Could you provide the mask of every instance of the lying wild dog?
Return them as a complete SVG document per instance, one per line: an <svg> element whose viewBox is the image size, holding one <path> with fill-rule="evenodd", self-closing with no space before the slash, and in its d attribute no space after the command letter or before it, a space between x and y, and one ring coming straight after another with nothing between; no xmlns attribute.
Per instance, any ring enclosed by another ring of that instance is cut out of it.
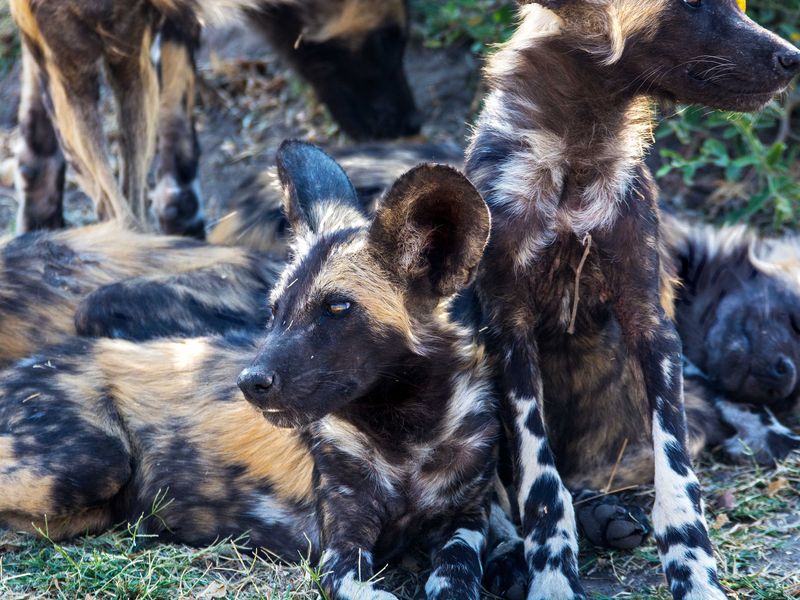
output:
<svg viewBox="0 0 800 600"><path fill-rule="evenodd" d="M195 544L249 532L250 544L292 561L310 551L320 561L324 588L333 598L394 598L372 584L373 567L414 541L433 548L433 571L426 586L427 598L478 598L499 423L487 361L470 332L449 321L448 299L471 280L489 235L489 213L478 193L462 175L447 167L420 166L397 180L372 222L364 215L350 181L337 164L313 146L293 142L283 147L278 160L294 237L294 257L271 294L272 306L266 332L255 339L247 335L135 344L126 341L77 339L45 350L2 374L0 383L0 523L17 528L45 527L56 539L101 530L155 511L142 526L166 539Z"/></svg>
<svg viewBox="0 0 800 600"><path fill-rule="evenodd" d="M170 282L169 293L161 293L156 304L135 306L134 296L126 296L128 313L134 307L142 312L140 338L167 335L178 325L190 335L252 325L266 316L262 298L277 278L278 263L263 254L236 247L215 247L191 240L133 233L114 223L105 223L72 230L53 232L32 232L0 243L0 365L4 366L49 344L54 344L71 335L92 333L96 325L80 304L102 287L107 298L120 291L121 282L146 282L150 290L161 289L157 282ZM124 312L101 302L92 306L96 313L102 309L108 331L121 330L130 331Z"/></svg>
<svg viewBox="0 0 800 600"><path fill-rule="evenodd" d="M11 11L23 38L23 86L19 117L21 134L17 183L20 195L19 231L63 226L62 203L65 163L63 152L76 169L79 183L95 202L99 218L146 224L146 176L155 150L156 130L160 129L160 158L154 208L162 232L201 236L204 231L202 204L197 183L199 147L192 117L194 94L194 56L202 15L230 15L242 10L253 18L314 87L346 130L358 136L390 136L416 131L419 119L402 67L407 28L405 0L374 2L367 0L142 0L132 4L118 0L42 2L38 0L11 0ZM98 103L101 65L117 99L121 137L122 183L119 187L107 157ZM162 33L159 67L161 91L149 51L159 29Z"/></svg>
<svg viewBox="0 0 800 600"><path fill-rule="evenodd" d="M676 306L676 323L684 344L687 372L695 386L705 390L706 399L716 406L721 422L709 421L704 424L713 438L721 437L714 430L722 427L735 433L723 442L726 452L735 459L755 460L769 464L800 448L800 438L778 422L775 416L796 409L800 392L797 369L800 356L797 338L800 332L800 248L795 238L781 240L760 238L743 227L714 228L707 226L690 226L667 215L664 228L665 240L680 280Z"/></svg>
<svg viewBox="0 0 800 600"><path fill-rule="evenodd" d="M574 488L603 488L614 475L613 486L644 483L655 473L656 502L653 514L655 537L673 597L702 600L724 598L703 514L700 487L692 468L684 407L680 340L660 297L673 293L659 256L659 222L655 186L642 159L652 132L651 98L698 103L731 110L757 110L800 73L800 51L750 21L733 0L553 0L522 7L522 22L510 41L490 59L486 72L491 90L467 154L467 172L490 205L494 230L474 288L485 320L488 350L501 364L504 412L511 437L515 484L531 581L530 598L585 598L578 577L574 514L570 496L561 479Z"/></svg>

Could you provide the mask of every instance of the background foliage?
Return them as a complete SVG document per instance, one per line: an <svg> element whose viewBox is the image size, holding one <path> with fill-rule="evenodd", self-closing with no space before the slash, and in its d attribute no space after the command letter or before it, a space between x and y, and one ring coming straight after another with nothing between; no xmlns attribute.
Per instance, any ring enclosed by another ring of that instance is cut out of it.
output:
<svg viewBox="0 0 800 600"><path fill-rule="evenodd" d="M744 221L766 228L782 229L796 225L800 217L800 129L797 124L800 117L800 92L796 86L784 98L774 101L761 113L744 115L683 106L662 122L657 132L658 143L652 161L666 199L685 208L698 210L714 220L731 222ZM507 0L445 0L438 2L412 0L412 10L425 43L437 47L466 42L476 54L488 54L496 42L506 40L514 26L514 3ZM800 0L749 0L748 13L757 21L796 43L800 43Z"/></svg>

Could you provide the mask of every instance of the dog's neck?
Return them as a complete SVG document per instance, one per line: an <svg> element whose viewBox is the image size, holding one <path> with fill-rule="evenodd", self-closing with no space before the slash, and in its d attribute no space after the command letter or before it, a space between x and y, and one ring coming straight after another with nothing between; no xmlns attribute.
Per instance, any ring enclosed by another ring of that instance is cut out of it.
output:
<svg viewBox="0 0 800 600"><path fill-rule="evenodd" d="M469 174L492 208L497 227L502 228L506 217L510 221L537 219L554 225L534 245L533 252L552 241L559 231L571 230L580 237L593 230L613 223L617 207L642 169L643 158L652 139L653 116L649 100L637 90L638 82L621 78L619 65L604 66L599 58L569 47L558 35L536 40L527 47L511 44L494 56L487 70L492 89L478 124L468 156Z"/></svg>
<svg viewBox="0 0 800 600"><path fill-rule="evenodd" d="M472 334L443 315L441 321L430 327L427 340L423 340L425 355L410 353L395 366L387 369L366 394L337 411L336 416L373 439L386 441L388 445L426 440L437 432L455 406L467 407L479 397L488 376L484 362L483 348L476 343Z"/></svg>

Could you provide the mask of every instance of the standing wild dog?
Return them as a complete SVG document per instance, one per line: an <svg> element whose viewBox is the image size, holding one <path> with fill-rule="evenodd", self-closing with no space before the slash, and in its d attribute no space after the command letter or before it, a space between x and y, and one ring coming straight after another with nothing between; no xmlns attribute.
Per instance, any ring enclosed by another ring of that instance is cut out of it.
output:
<svg viewBox="0 0 800 600"><path fill-rule="evenodd" d="M23 87L19 118L22 134L18 150L19 167L17 180L21 203L18 225L21 231L62 226L61 208L65 163L61 150L75 167L80 185L94 199L100 219L118 218L128 223L146 223L146 177L155 149L157 127L161 119L160 162L156 171L159 180L154 208L159 226L164 232L203 235L202 204L197 185L198 144L191 115L194 96L194 53L199 34L201 16L228 16L244 10L274 37L277 48L290 57L347 130L359 136L391 136L416 131L419 121L402 65L408 23L404 0L224 0L139 0L135 2L72 0L46 2L39 0L11 0L11 11L23 38ZM101 66L116 96L121 136L122 184L118 186L107 156L98 104ZM161 83L160 103L157 72L150 59L150 48L163 23L159 68Z"/></svg>
<svg viewBox="0 0 800 600"><path fill-rule="evenodd" d="M489 365L471 333L449 321L449 298L472 279L490 231L489 210L464 176L447 167L421 166L398 179L372 222L364 215L350 181L338 165L314 147L292 142L282 148L279 161L287 211L294 233L294 257L271 294L272 310L254 362L257 341L245 335L133 344L124 341L75 339L22 362L0 378L0 524L25 529L46 525L51 536L63 537L102 530L156 509L143 527L167 539L198 544L249 532L251 543L292 561L310 551L322 562L323 586L333 598L394 598L371 584L373 567L414 541L432 548L434 569L426 587L427 598L478 599L498 425Z"/></svg>
<svg viewBox="0 0 800 600"><path fill-rule="evenodd" d="M418 133L421 122L403 68L403 58L408 35L407 0L311 0L293 1L256 0L243 14L264 33L273 47L308 81L344 131L355 139L389 138ZM158 66L162 87L159 132L158 184L153 196L154 212L162 232L194 235L202 224L202 201L198 178L200 148L195 130L193 111L195 54L200 42L200 24L190 9L169 18L161 29Z"/></svg>
<svg viewBox="0 0 800 600"><path fill-rule="evenodd" d="M800 51L750 21L733 0L550 0L523 7L521 24L509 43L491 58L487 71L491 90L467 155L467 172L488 201L493 217L493 233L477 279L476 292L486 322L489 351L501 362L501 383L527 558L531 580L530 599L585 598L578 578L574 516L570 496L560 477L573 487L605 487L620 457L614 485L643 482L655 471L656 502L653 515L656 540L673 597L701 600L724 598L703 515L700 488L690 462L683 398L681 346L675 327L661 305L661 294L672 294L670 280L662 276L656 189L642 158L652 134L651 98L699 103L732 110L757 110L800 73Z"/></svg>
<svg viewBox="0 0 800 600"><path fill-rule="evenodd" d="M743 227L714 228L706 226L689 226L667 216L664 228L665 240L681 283L677 290L676 322L683 341L688 375L696 388L704 389L707 400L716 407L720 423L710 420L703 424L713 438L714 428L722 426L731 434L723 443L726 453L734 459L755 460L769 465L800 448L800 438L781 424L774 416L796 409L800 392L797 369L800 364L800 247L796 238L781 240L760 238Z"/></svg>

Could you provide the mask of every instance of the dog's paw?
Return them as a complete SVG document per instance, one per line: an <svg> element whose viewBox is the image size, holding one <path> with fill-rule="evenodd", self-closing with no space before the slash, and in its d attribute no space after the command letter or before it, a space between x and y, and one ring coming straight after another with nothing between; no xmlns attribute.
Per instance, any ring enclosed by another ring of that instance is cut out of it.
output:
<svg viewBox="0 0 800 600"><path fill-rule="evenodd" d="M612 495L596 497L591 496L592 492L585 492L576 498L575 510L580 532L594 545L605 548L619 550L631 550L643 544L651 532L651 527L645 512L639 507L622 505L616 497Z"/></svg>
<svg viewBox="0 0 800 600"><path fill-rule="evenodd" d="M525 600L528 584L528 568L524 553L524 546L522 540L516 539L504 541L491 551L486 561L483 580L484 586L492 595L509 600Z"/></svg>

